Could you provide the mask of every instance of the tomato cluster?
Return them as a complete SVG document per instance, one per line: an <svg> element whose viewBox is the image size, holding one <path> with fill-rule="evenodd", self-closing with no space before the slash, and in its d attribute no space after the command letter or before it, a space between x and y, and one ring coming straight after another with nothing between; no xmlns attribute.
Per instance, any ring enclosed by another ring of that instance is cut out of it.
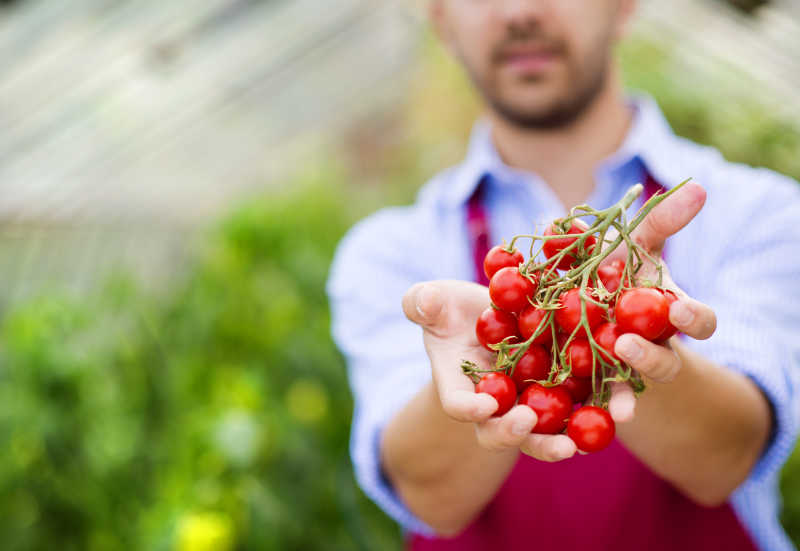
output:
<svg viewBox="0 0 800 551"><path fill-rule="evenodd" d="M545 231L543 238L528 236L543 241L540 251L547 260L536 264L531 246L532 260L526 262L522 253L511 244L494 246L485 257L484 269L489 280L490 305L479 317L476 324L476 338L488 350L497 353L495 369L481 371L473 364L465 361L464 371L477 381L476 391L491 394L498 402L497 416L504 414L517 403L527 405L536 412L538 421L532 432L544 434L566 433L583 452L596 452L609 445L615 434L615 424L606 408L610 391L606 384L612 380L629 380L637 391L643 388L641 380L613 351L617 338L624 333L635 333L653 342L662 343L677 332L668 319L669 307L678 298L672 291L646 284L637 286L635 274L642 263L629 254L628 261L605 261L597 245L603 234L574 217L552 223Z"/></svg>

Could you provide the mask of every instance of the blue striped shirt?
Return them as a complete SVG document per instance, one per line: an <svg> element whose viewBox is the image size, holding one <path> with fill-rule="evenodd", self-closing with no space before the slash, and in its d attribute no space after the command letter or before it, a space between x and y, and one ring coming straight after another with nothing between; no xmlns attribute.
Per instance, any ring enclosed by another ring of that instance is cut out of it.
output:
<svg viewBox="0 0 800 551"><path fill-rule="evenodd" d="M800 187L792 180L770 171L728 162L715 150L675 136L655 103L646 96L630 101L636 116L621 148L596 168L596 186L587 203L602 209L617 201L629 186L641 181L646 171L667 188L691 176L708 190L705 208L685 229L668 239L668 263L674 281L690 295L716 309L718 329L709 341L685 341L711 361L748 375L763 391L774 407L774 430L767 447L745 482L733 493L730 503L760 549L775 551L794 549L779 523L778 473L793 448L800 423L800 309L797 280L800 274ZM404 292L415 282L439 279L473 280L474 272L464 207L479 181L486 176L486 198L492 242L544 228L545 222L564 215L566 210L549 187L536 175L512 169L502 162L492 144L489 127L480 121L475 127L465 161L435 177L421 189L414 205L383 209L354 226L340 243L328 281L334 339L346 357L355 406L351 438L351 452L357 479L364 492L406 529L430 535L431 529L409 512L382 474L379 451L382 429L390 418L431 379L430 368L419 328L405 318L400 305Z"/></svg>

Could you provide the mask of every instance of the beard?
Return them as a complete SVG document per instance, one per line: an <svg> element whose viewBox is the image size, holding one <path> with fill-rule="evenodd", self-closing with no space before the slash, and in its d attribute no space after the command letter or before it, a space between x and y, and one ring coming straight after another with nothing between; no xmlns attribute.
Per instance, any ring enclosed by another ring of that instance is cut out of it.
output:
<svg viewBox="0 0 800 551"><path fill-rule="evenodd" d="M555 129L569 126L586 112L603 90L607 79L607 70L605 64L601 69L590 74L580 75L584 78L570 80L572 86L562 95L545 105L536 108L522 107L511 101L506 101L498 95L491 95L486 91L482 91L483 96L489 105L503 118L514 125L526 129Z"/></svg>
<svg viewBox="0 0 800 551"><path fill-rule="evenodd" d="M583 56L571 55L565 44L557 39L544 36L535 27L532 31L512 33L503 43L494 48L491 57L492 67L497 67L503 62L505 49L521 44L533 44L540 45L559 55L565 66L566 76L559 89L549 92L550 97L536 98L545 94L535 88L548 86L544 77L533 76L520 79L514 86L530 88L528 92L521 92L522 98L514 98L502 88L498 80L488 75L480 75L461 57L468 74L489 106L507 122L524 129L555 129L568 126L581 117L603 91L608 81L610 62L610 37L603 37L602 42Z"/></svg>

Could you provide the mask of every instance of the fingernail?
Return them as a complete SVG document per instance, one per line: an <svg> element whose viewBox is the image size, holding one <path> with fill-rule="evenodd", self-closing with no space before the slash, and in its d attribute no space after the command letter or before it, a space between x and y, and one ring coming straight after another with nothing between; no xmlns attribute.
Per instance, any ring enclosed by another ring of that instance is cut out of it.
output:
<svg viewBox="0 0 800 551"><path fill-rule="evenodd" d="M642 357L643 351L640 345L636 341L631 338L626 338L618 342L618 346L615 347L616 352L622 356L627 362L636 362Z"/></svg>
<svg viewBox="0 0 800 551"><path fill-rule="evenodd" d="M694 318L694 314L687 304L681 301L676 301L671 307L671 317L674 319L675 323L681 326L685 326L690 325Z"/></svg>
<svg viewBox="0 0 800 551"><path fill-rule="evenodd" d="M429 286L425 285L418 291L417 296L416 304L415 306L416 310L422 319L426 319L427 315L426 313L421 306L425 303L429 302L431 294L431 290Z"/></svg>

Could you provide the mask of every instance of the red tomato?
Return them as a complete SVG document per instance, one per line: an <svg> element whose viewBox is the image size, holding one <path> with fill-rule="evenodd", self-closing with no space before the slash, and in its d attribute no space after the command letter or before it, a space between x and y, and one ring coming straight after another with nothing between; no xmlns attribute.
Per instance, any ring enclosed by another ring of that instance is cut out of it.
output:
<svg viewBox="0 0 800 551"><path fill-rule="evenodd" d="M575 376L569 376L560 386L566 388L575 403L582 403L592 394L592 388L591 379L573 377Z"/></svg>
<svg viewBox="0 0 800 551"><path fill-rule="evenodd" d="M518 320L519 331L524 340L529 339L536 331L546 316L548 312L529 304L519 315ZM552 342L552 332L549 326L544 329L542 333L534 339L533 344L547 345Z"/></svg>
<svg viewBox="0 0 800 551"><path fill-rule="evenodd" d="M576 256L580 258L592 253L597 238L592 235L587 237L582 248L574 248L561 259L557 266L558 269L565 270L569 269L576 260ZM574 243L579 238L571 237L564 237L545 241L542 248L545 255L548 259L553 257L561 251ZM566 234L580 234L586 231L589 227L586 223L579 219L575 219ZM551 224L544 232L544 236L562 235L566 235L557 224Z"/></svg>
<svg viewBox="0 0 800 551"><path fill-rule="evenodd" d="M655 341L660 344L665 342L677 333L677 328L668 320L666 328ZM676 294L670 290L662 289L658 290L667 298L668 308L670 307L672 303L678 300L678 298Z"/></svg>
<svg viewBox="0 0 800 551"><path fill-rule="evenodd" d="M665 296L656 289L637 287L623 292L618 299L616 306L616 318L619 329L622 333L635 333L648 340L652 341L660 336L665 330L668 323L669 304Z"/></svg>
<svg viewBox="0 0 800 551"><path fill-rule="evenodd" d="M620 286L623 273L613 262L599 267L597 271L597 274L605 289L610 293L615 292Z"/></svg>
<svg viewBox="0 0 800 551"><path fill-rule="evenodd" d="M584 378L588 378L592 377L592 370L593 356L590 343L587 339L581 338L576 338L567 346L566 355L566 360L571 368L571 374L576 377Z"/></svg>
<svg viewBox="0 0 800 551"><path fill-rule="evenodd" d="M506 312L489 307L480 314L476 324L476 336L479 342L488 350L493 351L488 345L500 343L507 337L514 337L507 342L518 342L519 336L516 318L512 315Z"/></svg>
<svg viewBox="0 0 800 551"><path fill-rule="evenodd" d="M519 312L529 305L529 297L532 298L536 290L536 285L529 279L521 274L518 268L514 267L504 267L497 271L490 280L489 291L490 297L493 303L499 308L508 312L515 313Z"/></svg>
<svg viewBox="0 0 800 551"><path fill-rule="evenodd" d="M503 373L498 372L494 372L483 375L475 387L475 392L489 394L497 400L499 406L492 416L500 416L509 411L514 404L517 396L516 388L512 379Z"/></svg>
<svg viewBox="0 0 800 551"><path fill-rule="evenodd" d="M485 273L488 279L491 279L494 274L502 268L507 267L518 267L524 260L523 254L515 248L509 253L505 245L497 245L490 250L485 257L483 265Z"/></svg>
<svg viewBox="0 0 800 551"><path fill-rule="evenodd" d="M573 413L569 420L567 428L567 434L576 444L579 449L585 452L594 452L602 450L610 444L615 435L615 424L607 410L594 406L583 406Z"/></svg>
<svg viewBox="0 0 800 551"><path fill-rule="evenodd" d="M565 333L570 334L581 322L581 302L578 287L567 291L560 296L560 308L555 311L555 320L560 327ZM604 311L601 307L592 302L587 300L586 304L587 320L592 330L603 322ZM581 328L577 336L586 336L585 329ZM592 292L587 287L587 293Z"/></svg>
<svg viewBox="0 0 800 551"><path fill-rule="evenodd" d="M545 387L537 383L533 383L525 388L519 399L519 404L525 404L535 411L538 417L537 423L531 432L543 434L557 434L563 430L572 411L573 402L569 392L561 386Z"/></svg>
<svg viewBox="0 0 800 551"><path fill-rule="evenodd" d="M613 350L618 337L623 334L616 323L606 322L593 331L593 336L598 345L608 353L604 358L610 362L612 357L620 361L622 361Z"/></svg>
<svg viewBox="0 0 800 551"><path fill-rule="evenodd" d="M512 378L515 383L518 392L522 392L527 385L531 384L531 379L536 380L540 380L547 379L551 366L551 360L550 353L543 346L532 344L525 353L518 361L513 373Z"/></svg>

